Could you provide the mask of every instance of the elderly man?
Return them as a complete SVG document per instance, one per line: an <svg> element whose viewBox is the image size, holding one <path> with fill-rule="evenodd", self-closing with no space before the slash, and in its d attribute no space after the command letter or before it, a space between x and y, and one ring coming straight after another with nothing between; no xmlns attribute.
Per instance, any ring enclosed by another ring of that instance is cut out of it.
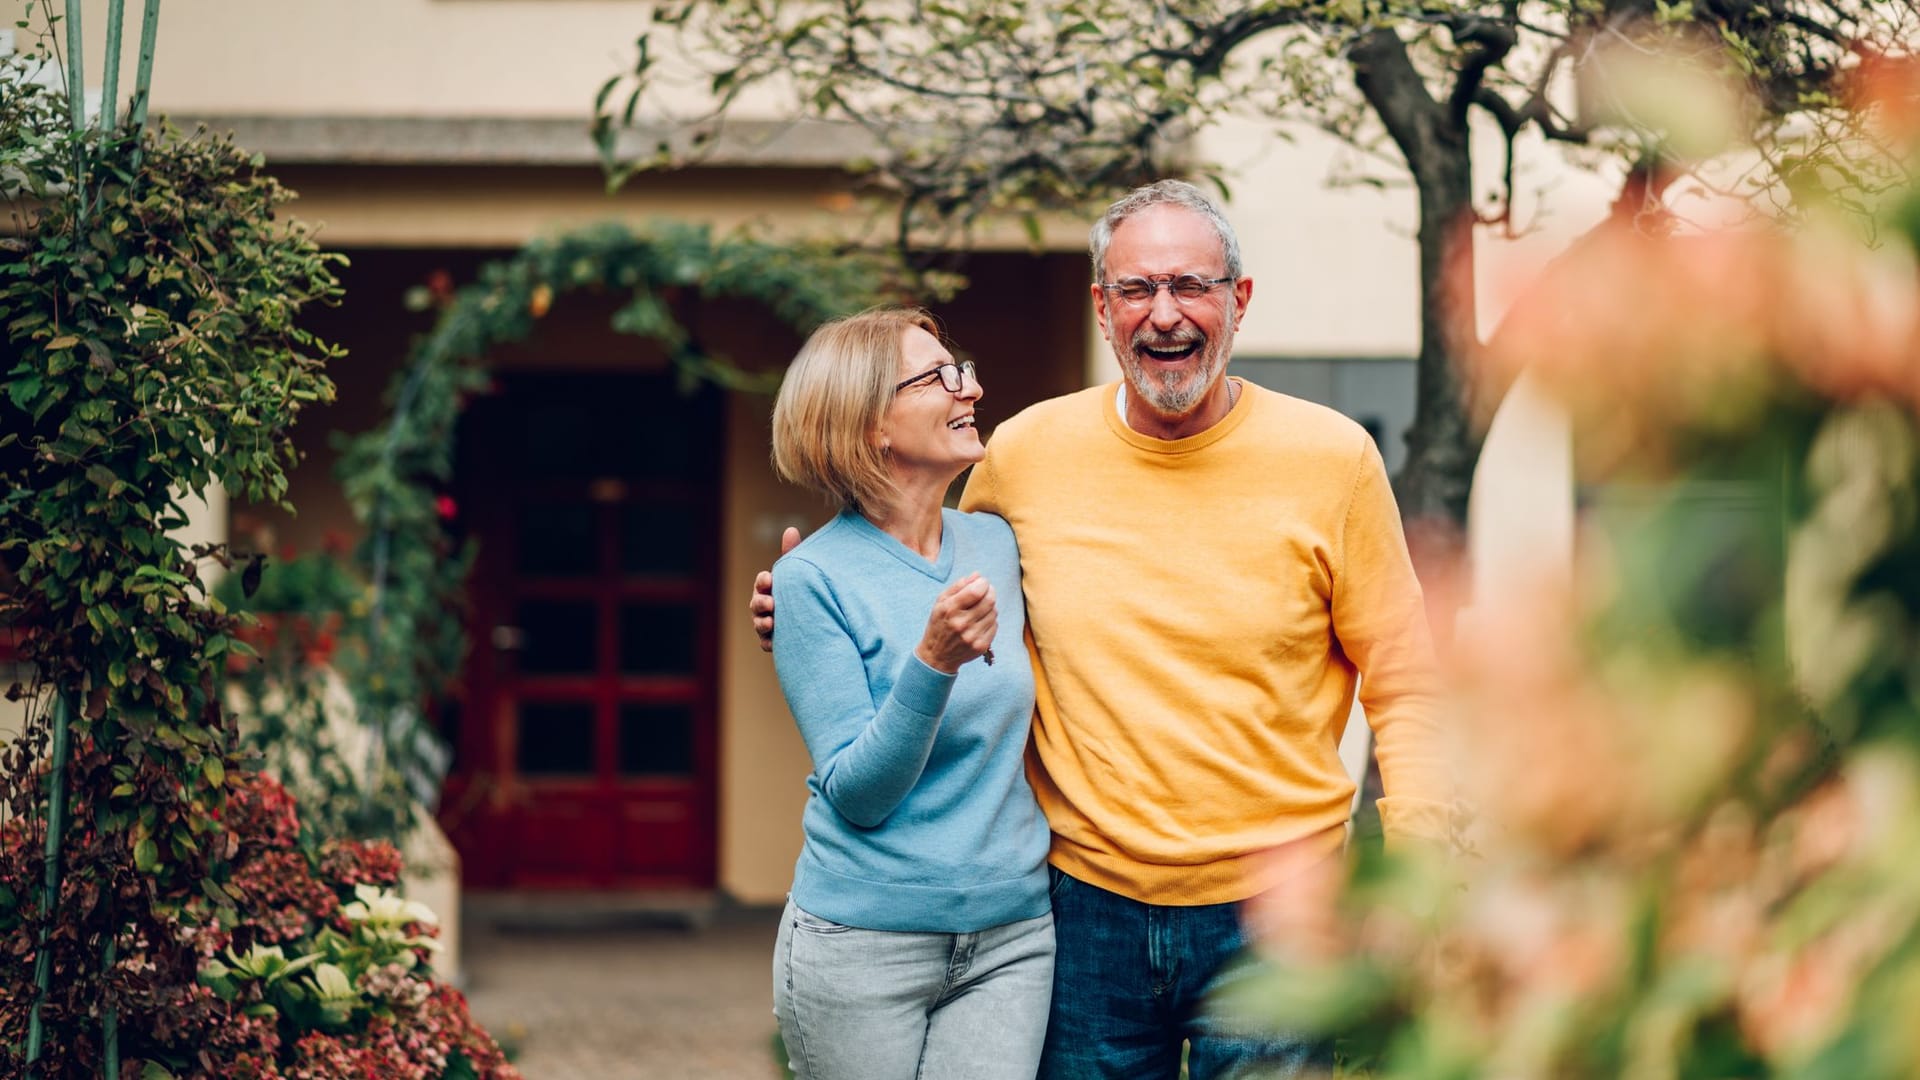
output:
<svg viewBox="0 0 1920 1080"><path fill-rule="evenodd" d="M1325 1061L1324 1049L1281 1035L1240 1030L1205 1005L1247 942L1237 908L1254 895L1289 885L1273 868L1336 857L1345 843L1353 786L1336 752L1357 686L1374 734L1387 795L1379 805L1389 839L1444 837L1447 784L1432 707L1432 662L1421 597L1382 461L1366 431L1335 412L1225 376L1234 333L1253 295L1233 230L1218 208L1190 183L1167 180L1136 190L1110 207L1091 231L1092 304L1126 380L1040 403L1001 424L967 484L961 508L1000 514L1013 526L1019 545L1038 698L1027 770L1053 833L1049 862L1059 952L1042 1078L1176 1078L1186 1042L1193 1080L1289 1074ZM754 607L762 633L771 633L771 601L757 586Z"/></svg>

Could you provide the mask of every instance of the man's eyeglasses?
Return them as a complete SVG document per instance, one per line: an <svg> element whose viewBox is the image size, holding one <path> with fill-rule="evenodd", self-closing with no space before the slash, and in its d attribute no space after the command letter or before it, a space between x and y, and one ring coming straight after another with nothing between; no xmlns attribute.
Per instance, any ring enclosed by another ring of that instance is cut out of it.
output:
<svg viewBox="0 0 1920 1080"><path fill-rule="evenodd" d="M1115 282L1102 282L1099 287L1129 306L1138 306L1150 303L1157 291L1164 287L1181 304L1194 303L1208 296L1216 287L1233 282L1232 277L1206 278L1187 274L1165 279L1126 278Z"/></svg>
<svg viewBox="0 0 1920 1080"><path fill-rule="evenodd" d="M894 388L895 393L917 384L925 382L937 376L944 389L950 393L959 394L963 387L963 379L971 378L978 384L974 361L969 360L945 363L900 382Z"/></svg>

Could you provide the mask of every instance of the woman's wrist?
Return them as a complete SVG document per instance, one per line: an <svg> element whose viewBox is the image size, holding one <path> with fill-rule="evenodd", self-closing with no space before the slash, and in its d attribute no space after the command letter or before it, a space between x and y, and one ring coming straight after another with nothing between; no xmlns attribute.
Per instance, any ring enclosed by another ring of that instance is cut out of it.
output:
<svg viewBox="0 0 1920 1080"><path fill-rule="evenodd" d="M914 655L924 664L934 670L947 675L957 675L958 669L957 665L951 667L934 657L924 641L914 649Z"/></svg>

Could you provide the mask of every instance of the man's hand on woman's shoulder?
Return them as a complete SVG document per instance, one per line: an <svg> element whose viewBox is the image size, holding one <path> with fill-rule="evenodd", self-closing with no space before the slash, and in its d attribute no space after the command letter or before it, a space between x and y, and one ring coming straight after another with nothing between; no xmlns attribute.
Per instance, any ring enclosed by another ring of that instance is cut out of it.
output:
<svg viewBox="0 0 1920 1080"><path fill-rule="evenodd" d="M755 577L750 605L754 628L763 652L771 652L774 627L774 602L772 594L772 574L770 570L762 570ZM801 536L797 528L790 526L784 530L781 539L781 555L785 555L800 543Z"/></svg>

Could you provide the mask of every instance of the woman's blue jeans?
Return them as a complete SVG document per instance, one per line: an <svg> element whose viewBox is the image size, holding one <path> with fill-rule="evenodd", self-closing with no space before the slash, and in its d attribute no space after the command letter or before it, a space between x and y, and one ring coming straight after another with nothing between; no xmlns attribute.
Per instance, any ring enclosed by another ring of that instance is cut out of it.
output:
<svg viewBox="0 0 1920 1080"><path fill-rule="evenodd" d="M796 1080L1033 1080L1047 1021L1054 952L1052 917L1048 914L971 933L896 932L853 928L814 916L788 901L779 927L773 964L775 1013Z"/></svg>
<svg viewBox="0 0 1920 1080"><path fill-rule="evenodd" d="M1090 885L1050 867L1056 941L1052 1011L1039 1074L1041 1080L1174 1080L1179 1076L1183 1042L1190 1042L1188 1061L1191 1080L1291 1077L1332 1072L1331 1048L1285 1034L1242 1029L1206 1009L1206 997L1232 979L1245 942L1236 903L1186 907L1146 904Z"/></svg>

